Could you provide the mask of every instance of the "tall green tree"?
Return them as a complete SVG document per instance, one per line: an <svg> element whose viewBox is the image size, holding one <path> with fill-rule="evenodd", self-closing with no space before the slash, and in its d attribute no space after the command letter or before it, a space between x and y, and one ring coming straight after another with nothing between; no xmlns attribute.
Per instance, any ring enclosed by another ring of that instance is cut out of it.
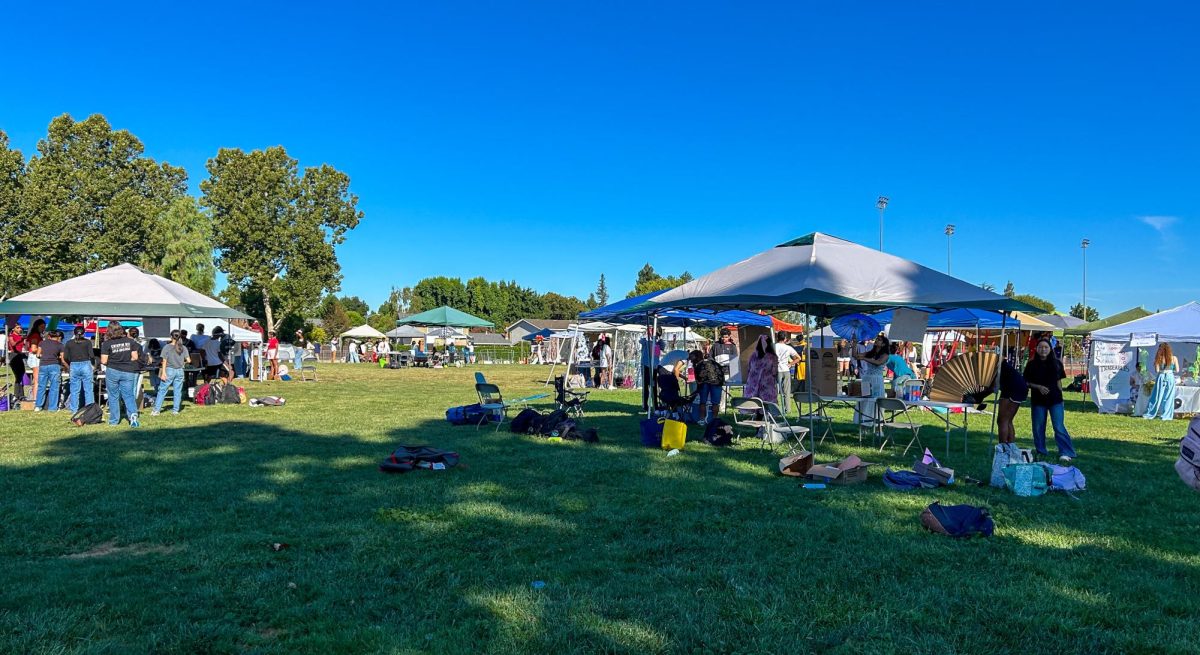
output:
<svg viewBox="0 0 1200 655"><path fill-rule="evenodd" d="M604 306L608 304L609 296L605 275L602 273L600 276L598 286L595 293L595 299L599 304L599 306Z"/></svg>
<svg viewBox="0 0 1200 655"><path fill-rule="evenodd" d="M1006 297L1013 298L1015 297L1015 289L1014 284L1009 280L1006 285L1003 293Z"/></svg>
<svg viewBox="0 0 1200 655"><path fill-rule="evenodd" d="M336 337L343 333L352 327L350 318L344 308L335 297L332 302L327 305L322 317L323 326L327 333L332 337Z"/></svg>
<svg viewBox="0 0 1200 655"><path fill-rule="evenodd" d="M22 153L18 150L10 148L8 135L0 129L0 235L5 235L0 240L0 262L5 262L0 268L0 296L16 290L19 272L18 258L15 241L8 237L18 229L18 214L21 191L25 175L25 162Z"/></svg>
<svg viewBox="0 0 1200 655"><path fill-rule="evenodd" d="M364 316L370 314L370 309L367 303L357 296L342 296L340 300L344 308L348 311L354 311Z"/></svg>
<svg viewBox="0 0 1200 655"><path fill-rule="evenodd" d="M144 144L127 130L115 130L102 115L95 114L80 122L65 114L53 119L27 166L20 191L16 221L4 235L9 241L10 258L4 265L11 270L13 292L127 262L140 263L152 243L158 217L185 192L186 175L183 169L159 163L144 155Z"/></svg>
<svg viewBox="0 0 1200 655"><path fill-rule="evenodd" d="M543 294L544 318L560 320L573 320L588 308L578 298L565 296L552 292Z"/></svg>
<svg viewBox="0 0 1200 655"><path fill-rule="evenodd" d="M635 287L625 297L630 298L657 291L667 290L681 285L692 280L692 275L686 271L679 276L669 276L665 277L657 273L648 262L638 273L635 283Z"/></svg>
<svg viewBox="0 0 1200 655"><path fill-rule="evenodd" d="M1069 315L1083 320L1089 322L1100 320L1100 316L1097 310L1090 306L1085 307L1082 303L1077 303L1072 306L1069 312Z"/></svg>
<svg viewBox="0 0 1200 655"><path fill-rule="evenodd" d="M176 199L158 220L158 226L152 233L151 246L144 255L144 264L147 269L184 285L200 293L211 296L215 286L215 271L212 222L191 196L183 196Z"/></svg>
<svg viewBox="0 0 1200 655"><path fill-rule="evenodd" d="M357 208L358 197L349 192L349 176L327 165L306 168L301 176L297 162L280 146L245 153L239 149L222 149L207 164L209 178L201 183L204 205L212 211L219 268L227 274L230 284L243 288L252 287L262 291L267 329L274 329L276 310L282 315L308 313L326 291L337 291L341 276L335 249L363 216Z"/></svg>

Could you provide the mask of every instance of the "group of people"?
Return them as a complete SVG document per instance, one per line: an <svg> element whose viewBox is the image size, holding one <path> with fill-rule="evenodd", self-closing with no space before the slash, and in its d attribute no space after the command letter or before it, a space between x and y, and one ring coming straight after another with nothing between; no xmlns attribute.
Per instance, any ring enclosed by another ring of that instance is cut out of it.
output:
<svg viewBox="0 0 1200 655"><path fill-rule="evenodd" d="M140 389L136 388L142 374L149 378L155 415L160 413L168 390L173 390L173 412L178 413L186 389L198 379L208 382L217 377L228 381L248 372L247 344L236 341L219 326L206 335L204 324L197 324L193 333L180 329L171 331L166 344L156 338L143 340L137 327L128 328L113 320L103 329L103 339L97 348L82 325L73 328L71 339L64 342L65 334L59 330L47 330L45 319L34 319L28 334L18 325L12 327L7 338L8 365L14 377L14 396L23 401L26 397L25 375L30 372L33 391L34 411L58 412L62 395L61 382L64 370L69 374L66 407L73 413L96 401L99 364L108 398L109 425L117 425L122 418L121 407L132 428L139 426ZM270 379L278 379L278 340L274 332L268 332L266 353L270 364ZM256 320L250 329L264 332Z"/></svg>

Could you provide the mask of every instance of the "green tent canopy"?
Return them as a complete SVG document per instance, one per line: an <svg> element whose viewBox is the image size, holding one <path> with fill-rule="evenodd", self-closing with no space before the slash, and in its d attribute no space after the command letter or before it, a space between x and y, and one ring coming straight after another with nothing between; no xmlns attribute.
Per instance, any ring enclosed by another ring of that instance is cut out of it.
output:
<svg viewBox="0 0 1200 655"><path fill-rule="evenodd" d="M461 327L465 328L478 327L492 327L493 323L472 315L447 306L442 306L437 308L406 317L397 321L397 325L409 325L429 327Z"/></svg>
<svg viewBox="0 0 1200 655"><path fill-rule="evenodd" d="M1118 325L1149 316L1153 313L1139 306L1124 311L1110 316L1101 320L1085 323L1065 330L1065 335L1072 336L1082 336L1090 334L1095 331Z"/></svg>

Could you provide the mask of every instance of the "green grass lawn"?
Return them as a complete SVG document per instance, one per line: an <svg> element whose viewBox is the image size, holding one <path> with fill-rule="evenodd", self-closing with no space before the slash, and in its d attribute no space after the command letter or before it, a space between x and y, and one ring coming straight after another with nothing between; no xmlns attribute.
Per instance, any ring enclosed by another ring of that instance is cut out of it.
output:
<svg viewBox="0 0 1200 655"><path fill-rule="evenodd" d="M180 416L145 417L142 429L69 426L66 414L0 414L0 653L384 652L529 653L657 652L782 653L1196 652L1196 620L1200 612L1200 496L1179 483L1172 466L1185 424L1098 415L1078 394L1070 394L1067 417L1090 488L1075 500L1060 494L1034 499L963 484L936 491L901 493L884 489L879 465L865 485L811 492L773 473L777 459L748 443L724 451L691 442L679 458L638 446L639 391L593 392L585 424L600 429L601 444L563 443L445 424L444 408L474 401L472 369L392 371L363 366L325 365L320 383L251 384L250 395L283 394L285 408L190 407ZM959 541L923 531L919 511L933 501L988 505L998 526L994 538ZM451 471L385 475L376 466L396 445L424 443L457 450L463 465ZM985 478L990 464L986 417L976 417L967 458L957 440L946 465ZM540 392L547 368L510 366L482 369L511 396ZM857 452L867 460L909 469L912 458L860 448L844 427L839 446L818 447L818 462ZM944 453L944 432L932 425L921 433L939 457ZM1029 445L1029 413L1023 409L1017 424L1023 445Z"/></svg>

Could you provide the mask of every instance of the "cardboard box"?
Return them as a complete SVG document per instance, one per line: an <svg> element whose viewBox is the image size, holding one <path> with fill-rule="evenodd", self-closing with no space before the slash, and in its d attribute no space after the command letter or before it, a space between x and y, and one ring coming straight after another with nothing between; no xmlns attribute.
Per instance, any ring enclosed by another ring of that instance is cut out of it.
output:
<svg viewBox="0 0 1200 655"><path fill-rule="evenodd" d="M806 451L801 451L785 457L779 460L779 470L781 474L793 477L802 477L812 468L814 458L813 453Z"/></svg>
<svg viewBox="0 0 1200 655"><path fill-rule="evenodd" d="M862 385L861 380L851 380L848 385L847 390L847 395L852 396L863 396Z"/></svg>
<svg viewBox="0 0 1200 655"><path fill-rule="evenodd" d="M868 467L872 464L863 461L856 456L852 455L839 462L820 465L816 465L809 469L806 475L808 479L833 485L845 485L858 484L866 481L868 476Z"/></svg>
<svg viewBox="0 0 1200 655"><path fill-rule="evenodd" d="M34 401L22 401L18 404L21 411L33 411L34 407Z"/></svg>
<svg viewBox="0 0 1200 655"><path fill-rule="evenodd" d="M838 365L836 349L820 349L814 348L809 351L811 366L814 370L813 381L815 394L823 396L832 396L838 394Z"/></svg>

